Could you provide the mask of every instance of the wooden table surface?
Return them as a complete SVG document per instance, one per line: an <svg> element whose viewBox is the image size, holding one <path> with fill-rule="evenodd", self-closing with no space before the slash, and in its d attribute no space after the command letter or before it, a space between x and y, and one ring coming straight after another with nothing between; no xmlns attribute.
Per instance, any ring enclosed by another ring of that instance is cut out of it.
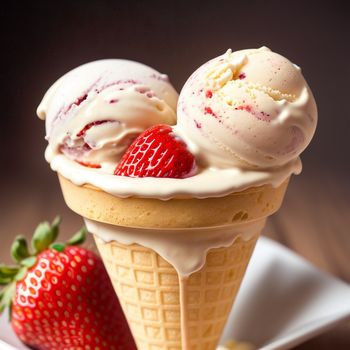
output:
<svg viewBox="0 0 350 350"><path fill-rule="evenodd" d="M307 169L302 175L293 178L289 187L283 206L277 214L270 218L264 233L268 237L275 239L306 258L322 270L326 271L349 283L350 277L350 209L349 201L350 195L349 181L346 177L336 176L326 171L314 171ZM82 220L65 206L56 179L52 176L50 185L22 183L8 181L2 183L0 202L1 241L0 248L0 262L9 262L8 250L12 240L16 234L30 234L38 222L47 219L52 219L58 212L63 217L62 232L65 237L82 226ZM334 349L341 350L350 349L350 322L339 326L295 348L299 350L313 350ZM90 241L90 247L94 244Z"/></svg>

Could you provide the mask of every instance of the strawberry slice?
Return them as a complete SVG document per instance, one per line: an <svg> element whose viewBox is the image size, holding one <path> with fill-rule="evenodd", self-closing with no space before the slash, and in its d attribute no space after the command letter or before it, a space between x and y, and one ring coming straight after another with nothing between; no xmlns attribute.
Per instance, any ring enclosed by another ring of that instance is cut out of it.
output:
<svg viewBox="0 0 350 350"><path fill-rule="evenodd" d="M194 157L187 148L185 143L174 134L172 127L165 125L156 125L148 129L138 136L128 149L118 164L114 172L115 175L134 177L151 177L174 178L185 178L194 175L196 168L196 163Z"/></svg>

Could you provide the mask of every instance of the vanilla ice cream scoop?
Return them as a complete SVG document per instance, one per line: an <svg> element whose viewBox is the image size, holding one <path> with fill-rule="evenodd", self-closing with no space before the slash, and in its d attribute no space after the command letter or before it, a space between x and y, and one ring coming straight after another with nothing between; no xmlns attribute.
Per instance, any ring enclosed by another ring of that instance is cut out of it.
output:
<svg viewBox="0 0 350 350"><path fill-rule="evenodd" d="M299 68L284 57L263 46L262 48L233 52L229 50L223 55L209 61L192 74L181 91L178 104L178 131L189 144L192 150L197 156L199 164L215 168L225 168L236 167L252 169L279 167L296 158L308 145L315 131L317 120L317 110L314 98Z"/></svg>
<svg viewBox="0 0 350 350"><path fill-rule="evenodd" d="M170 83L168 77L145 65L132 61L116 59L109 59L92 62L81 66L69 72L59 79L47 92L37 110L38 116L46 121L46 132L51 152L56 153L60 152L84 165L97 168L107 165L114 167L133 139L143 131L152 125L160 123L172 125L176 123L176 106L178 95Z"/></svg>

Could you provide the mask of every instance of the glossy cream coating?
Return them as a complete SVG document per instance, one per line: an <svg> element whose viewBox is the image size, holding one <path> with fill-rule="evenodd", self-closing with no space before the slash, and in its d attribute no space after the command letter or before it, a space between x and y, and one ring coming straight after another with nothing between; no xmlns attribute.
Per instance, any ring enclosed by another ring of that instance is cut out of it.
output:
<svg viewBox="0 0 350 350"><path fill-rule="evenodd" d="M280 167L298 157L309 143L314 133L317 121L317 110L313 95L298 67L282 56L263 46L259 49L244 50L233 52L229 50L223 55L208 62L197 69L187 81L180 94L178 105L178 123L176 127L201 162L207 166L217 168L225 168L238 167L244 169L251 169Z"/></svg>
<svg viewBox="0 0 350 350"><path fill-rule="evenodd" d="M204 266L207 254L210 249L228 247L232 245L236 239L240 238L246 241L251 239L259 234L264 226L266 218L262 218L256 221L228 226L210 228L172 229L142 229L111 225L91 220L84 218L87 230L100 238L105 242L116 241L123 244L128 245L135 243L142 246L154 250L174 267L181 278L189 277L193 273L200 270Z"/></svg>

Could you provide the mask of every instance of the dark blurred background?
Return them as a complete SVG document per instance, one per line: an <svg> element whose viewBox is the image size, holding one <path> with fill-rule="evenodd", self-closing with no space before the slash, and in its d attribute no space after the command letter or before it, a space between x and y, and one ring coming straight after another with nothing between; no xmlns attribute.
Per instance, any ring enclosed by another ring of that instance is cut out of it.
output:
<svg viewBox="0 0 350 350"><path fill-rule="evenodd" d="M229 48L235 50L265 45L287 57L300 66L315 95L319 110L319 123L315 138L303 155L304 173L292 181L283 209L267 228L266 234L297 251L319 267L349 282L350 220L349 147L350 131L349 95L350 63L350 14L348 1L336 1L138 1L76 0L72 1L35 1L29 2L9 1L2 3L0 10L1 44L1 101L2 119L0 141L0 210L0 261L8 260L6 251L15 233L31 233L38 220L53 217L58 211L64 218L63 228L66 232L78 228L82 220L65 207L56 178L43 157L46 142L43 122L37 119L35 110L46 90L56 79L69 70L83 63L102 58L127 58L145 63L170 76L175 87L179 90L193 70L206 61L225 52ZM350 349L349 328L339 328L299 349L320 349L319 344L333 344L327 348Z"/></svg>
<svg viewBox="0 0 350 350"><path fill-rule="evenodd" d="M6 178L11 177L13 181L28 181L42 185L47 184L50 179L48 168L44 163L42 155L45 144L43 123L36 119L35 110L47 88L59 77L70 69L89 61L104 58L127 58L145 63L169 75L175 87L179 90L188 77L199 65L231 48L235 50L265 45L287 57L300 66L313 91L319 107L319 124L316 137L303 156L307 169L317 164L341 176L349 170L350 158L347 154L350 122L350 114L345 107L349 98L350 58L350 18L349 7L345 1L207 1L92 1L77 0L73 1L33 1L23 5L17 1L8 1L1 5L1 81L2 111L1 164L6 167Z"/></svg>

